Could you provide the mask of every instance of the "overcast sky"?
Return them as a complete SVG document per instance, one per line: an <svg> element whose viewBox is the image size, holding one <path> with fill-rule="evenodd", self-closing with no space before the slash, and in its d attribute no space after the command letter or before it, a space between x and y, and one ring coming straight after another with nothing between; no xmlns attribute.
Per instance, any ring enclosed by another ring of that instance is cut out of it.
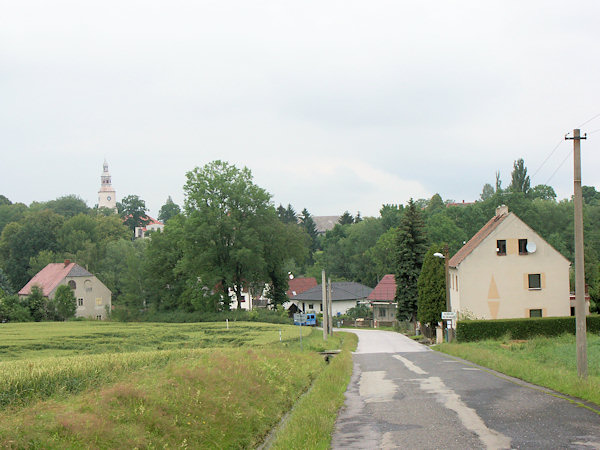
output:
<svg viewBox="0 0 600 450"><path fill-rule="evenodd" d="M154 216L170 194L181 205L186 172L218 158L252 170L256 183L272 194L275 205L291 203L298 212L305 207L314 215L356 214L377 215L383 203L405 203L410 197L426 199L437 192L445 199L472 201L478 198L484 183L493 183L498 169L505 187L509 184L513 161L523 157L534 184L551 184L562 199L572 192L572 141L562 142L565 133L582 125L582 132L593 132L583 144L583 184L600 186L600 1L310 1L151 1L55 1L0 0L0 192L14 202L45 201L73 193L95 206L103 161L106 157L118 199L131 194L141 196Z"/></svg>

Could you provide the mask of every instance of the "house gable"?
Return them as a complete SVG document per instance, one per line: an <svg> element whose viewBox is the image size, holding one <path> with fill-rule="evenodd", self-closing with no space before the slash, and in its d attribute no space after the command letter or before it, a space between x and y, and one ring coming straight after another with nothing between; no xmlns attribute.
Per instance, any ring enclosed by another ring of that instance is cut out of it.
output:
<svg viewBox="0 0 600 450"><path fill-rule="evenodd" d="M529 317L531 310L542 310L544 316L550 315L555 316L568 315L569 269L570 262L530 227L513 213L506 213L501 220L488 222L477 235L450 260L449 284L452 310L472 314L478 318L496 318ZM528 280L533 277L533 283Z"/></svg>

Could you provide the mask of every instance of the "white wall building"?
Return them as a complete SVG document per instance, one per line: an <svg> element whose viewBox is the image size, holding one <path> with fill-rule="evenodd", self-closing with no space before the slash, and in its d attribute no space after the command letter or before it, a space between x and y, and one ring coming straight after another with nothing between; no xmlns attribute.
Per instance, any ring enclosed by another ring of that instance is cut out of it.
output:
<svg viewBox="0 0 600 450"><path fill-rule="evenodd" d="M486 319L563 316L570 316L569 289L569 272L570 262L513 213L509 213L507 206L502 206L496 209L496 215L457 252L449 261L449 277L451 310L477 318Z"/></svg>

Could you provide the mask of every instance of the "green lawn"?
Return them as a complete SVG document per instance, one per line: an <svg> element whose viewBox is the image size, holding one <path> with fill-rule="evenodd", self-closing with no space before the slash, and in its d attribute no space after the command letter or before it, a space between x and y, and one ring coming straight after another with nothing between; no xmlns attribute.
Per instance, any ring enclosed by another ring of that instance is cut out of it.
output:
<svg viewBox="0 0 600 450"><path fill-rule="evenodd" d="M600 405L600 337L589 333L587 337L588 349L588 380L580 380L577 374L575 335L566 334L560 337L552 338L540 337L524 341L504 340L491 340L467 343L445 343L434 347L435 349L473 362L523 380L558 391L565 394L587 400Z"/></svg>

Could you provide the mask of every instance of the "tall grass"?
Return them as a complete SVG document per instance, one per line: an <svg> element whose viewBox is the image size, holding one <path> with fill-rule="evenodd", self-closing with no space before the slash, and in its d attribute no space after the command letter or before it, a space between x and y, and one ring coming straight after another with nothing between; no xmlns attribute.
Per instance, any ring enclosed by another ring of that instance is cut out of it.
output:
<svg viewBox="0 0 600 450"><path fill-rule="evenodd" d="M8 355L12 360L0 362L0 407L22 405L58 394L79 392L91 386L114 382L124 374L140 369L152 370L163 367L169 362L201 354L200 349L208 347L215 348L247 346L252 347L279 345L297 345L299 334L298 327L263 324L236 323L227 328L226 324L197 324L193 325L169 324L117 324L93 322L71 322L61 327L59 323L34 323L2 325L0 329L1 354L3 359ZM310 335L312 330L304 328L303 335ZM71 356L46 356L50 354L66 354ZM171 349L156 351L156 347ZM126 353L125 348L134 350ZM120 351L110 351L116 347Z"/></svg>
<svg viewBox="0 0 600 450"><path fill-rule="evenodd" d="M50 400L17 409L0 411L0 447L9 448L255 448L274 425L308 387L324 366L323 359L313 352L296 352L275 344L277 348L247 348L199 349L159 352L154 353L170 354L171 358L164 366L142 365L120 373L117 382L108 384L100 380L90 389L75 396L53 396ZM116 355L117 360L129 359L128 355Z"/></svg>
<svg viewBox="0 0 600 450"><path fill-rule="evenodd" d="M600 405L600 337L589 333L587 337L588 347L588 378L584 380L579 379L577 372L575 336L568 334L557 337L538 337L528 340L489 340L470 343L451 343L442 344L435 347L440 351L457 356L520 379L555 390L562 393L590 401Z"/></svg>
<svg viewBox="0 0 600 450"><path fill-rule="evenodd" d="M335 332L336 341L328 340L328 349L338 345L343 351L333 358L330 363L317 377L310 392L302 398L295 406L287 421L277 432L273 443L270 448L277 449L326 449L330 447L332 433L339 409L344 403L346 390L352 373L353 365L351 351L355 350L358 340L357 334L351 333ZM320 345L318 339L314 338L316 345Z"/></svg>

